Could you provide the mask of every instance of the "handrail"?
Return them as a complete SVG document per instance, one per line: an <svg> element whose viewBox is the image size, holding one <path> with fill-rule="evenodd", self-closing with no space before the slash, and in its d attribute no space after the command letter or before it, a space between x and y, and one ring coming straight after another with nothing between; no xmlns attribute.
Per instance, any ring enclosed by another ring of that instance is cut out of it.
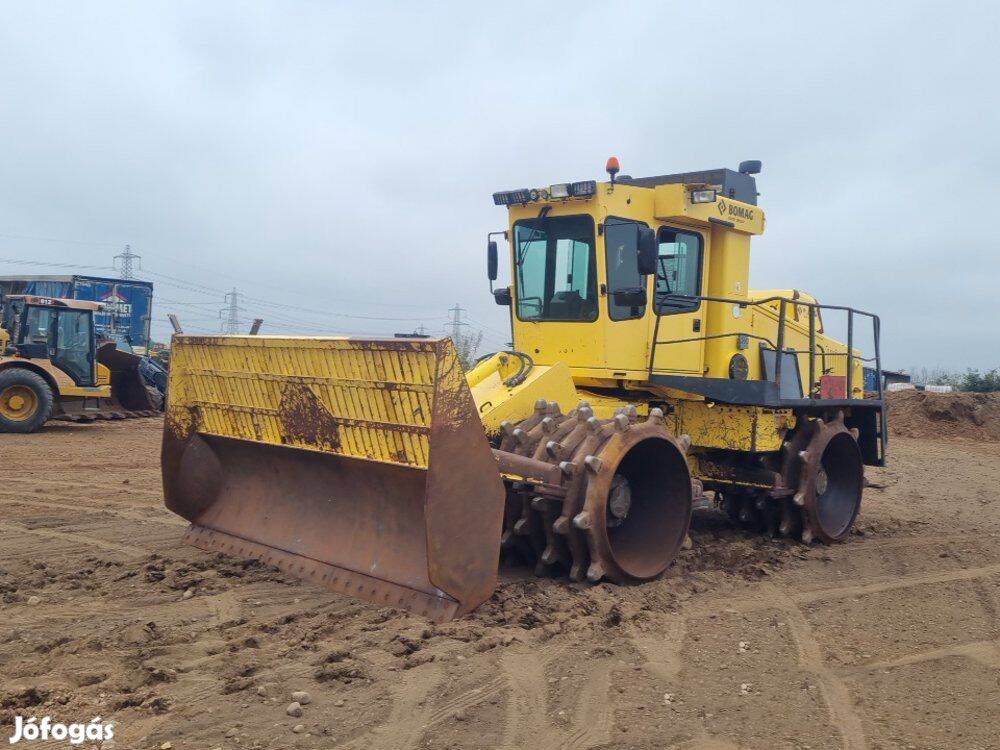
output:
<svg viewBox="0 0 1000 750"><path fill-rule="evenodd" d="M759 299L751 299L668 293L663 295L654 295L653 309L656 319L650 351L649 376L653 375L657 347L661 345L704 341L732 336L744 336L763 341L776 351L774 381L780 395L783 354L807 354L809 358L809 393L811 394L815 381L816 333L816 318L818 310L834 310L847 312L847 352L823 352L823 356L847 356L846 396L850 399L853 392L853 366L856 359L862 362L875 362L879 401L883 399L883 390L880 348L880 318L876 314L848 306L827 304L776 295ZM778 329L777 342L773 343L765 337L753 334L734 332L663 341L658 340L660 323L667 300L732 304L744 309L778 302ZM784 349L785 331L788 320L787 304L801 305L809 309L808 332L809 348L805 350ZM874 357L854 356L854 321L856 314L872 319L874 344Z"/></svg>

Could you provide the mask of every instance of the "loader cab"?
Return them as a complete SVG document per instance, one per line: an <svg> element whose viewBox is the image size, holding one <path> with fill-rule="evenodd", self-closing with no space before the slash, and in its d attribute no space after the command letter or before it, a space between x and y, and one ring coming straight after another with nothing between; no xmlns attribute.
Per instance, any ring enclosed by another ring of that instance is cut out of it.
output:
<svg viewBox="0 0 1000 750"><path fill-rule="evenodd" d="M530 355L539 364L567 363L576 378L623 382L647 381L652 372L700 376L725 367L729 361L708 334L748 329L750 321L723 315L695 296L748 296L749 236L763 232L763 213L758 207L753 163L743 163L739 172L726 169L638 178L612 176L611 181L567 183L493 194L495 203L509 208L510 288L495 295L499 303L510 303L514 348ZM734 349L735 337L726 343Z"/></svg>
<svg viewBox="0 0 1000 750"><path fill-rule="evenodd" d="M11 295L5 298L3 309L3 326L10 336L7 354L30 360L46 360L68 376L76 386L87 387L97 385L96 343L93 320L94 311L101 308L98 303L25 295Z"/></svg>

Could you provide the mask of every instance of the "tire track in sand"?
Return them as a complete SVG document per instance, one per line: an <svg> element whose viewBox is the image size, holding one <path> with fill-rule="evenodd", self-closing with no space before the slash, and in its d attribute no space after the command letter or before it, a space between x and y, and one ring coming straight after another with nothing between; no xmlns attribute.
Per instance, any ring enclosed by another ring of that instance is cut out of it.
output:
<svg viewBox="0 0 1000 750"><path fill-rule="evenodd" d="M1000 641L994 640L984 640L930 650L893 659L876 661L836 668L837 675L860 674L875 670L884 670L954 657L963 657L968 658L992 669L1000 669Z"/></svg>
<svg viewBox="0 0 1000 750"><path fill-rule="evenodd" d="M594 660L584 679L570 715L569 727L561 727L552 722L548 715L548 683L546 674L552 664L569 649L565 646L560 646L543 655L534 649L520 649L508 651L501 657L500 666L511 690L504 723L504 739L501 747L505 750L519 750L525 747L551 747L579 750L609 743L611 737L614 707L609 699L613 669L612 659Z"/></svg>
<svg viewBox="0 0 1000 750"><path fill-rule="evenodd" d="M83 502L74 504L59 500L51 500L52 495L42 494L36 494L32 496L26 496L22 494L0 491L0 499L5 499L7 505L15 506L52 508L74 512L80 515L85 514L99 514L104 513L128 520L137 521L141 523L152 523L182 528L189 523L174 514L159 513L154 510L151 514L130 510L126 507L120 507L116 504L92 504Z"/></svg>
<svg viewBox="0 0 1000 750"><path fill-rule="evenodd" d="M335 747L362 750L407 750L418 747L420 739L432 720L431 697L439 688L444 678L444 669L435 662L415 669L408 670L402 678L394 683L390 691L392 706L385 721L362 735Z"/></svg>
<svg viewBox="0 0 1000 750"><path fill-rule="evenodd" d="M635 630L628 634L628 638L645 658L649 669L659 678L669 683L676 681L683 665L681 651L687 631L687 622L685 618L677 617L661 624L662 629L653 634Z"/></svg>
<svg viewBox="0 0 1000 750"><path fill-rule="evenodd" d="M784 592L772 586L766 586L762 598L782 612L785 617L797 651L799 666L812 673L817 682L832 724L839 732L844 750L868 750L868 743L860 717L855 710L853 701L845 683L824 663L822 648L804 614L792 598Z"/></svg>
<svg viewBox="0 0 1000 750"><path fill-rule="evenodd" d="M101 539L89 534L69 532L62 532L44 528L33 528L11 521L0 521L0 531L4 531L18 535L31 534L54 540L66 541L86 547L94 547L108 551L122 553L136 557L142 557L150 554L148 549L129 545L119 544Z"/></svg>

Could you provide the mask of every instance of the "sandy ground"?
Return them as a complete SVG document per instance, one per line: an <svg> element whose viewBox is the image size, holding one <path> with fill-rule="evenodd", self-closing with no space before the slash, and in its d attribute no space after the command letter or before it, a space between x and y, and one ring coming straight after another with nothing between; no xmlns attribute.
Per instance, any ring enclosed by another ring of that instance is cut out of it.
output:
<svg viewBox="0 0 1000 750"><path fill-rule="evenodd" d="M159 420L50 427L34 436L0 435L0 739L4 746L14 714L85 722L97 715L116 724L117 748L205 750L239 748L692 748L1000 748L1000 444L894 438L890 468L868 472L881 488L868 490L857 533L844 545L809 547L757 538L733 529L717 514L699 515L692 530L695 544L664 579L638 587L582 586L506 570L495 597L468 619L432 627L418 617L337 596L262 566L217 558L178 544L185 524L162 508L158 464ZM293 690L311 693L300 719L285 714ZM68 743L33 743L26 747L69 747Z"/></svg>

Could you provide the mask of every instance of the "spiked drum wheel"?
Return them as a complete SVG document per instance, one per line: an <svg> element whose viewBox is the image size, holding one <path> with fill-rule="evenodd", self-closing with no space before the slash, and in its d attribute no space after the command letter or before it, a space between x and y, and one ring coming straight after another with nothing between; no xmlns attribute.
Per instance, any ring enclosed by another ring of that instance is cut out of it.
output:
<svg viewBox="0 0 1000 750"><path fill-rule="evenodd" d="M639 422L635 407L620 408L611 420L599 420L585 401L568 415L561 414L557 405L540 399L532 416L515 425L505 422L501 449L558 465L565 478L566 497L556 498L532 494L530 485L514 482L509 488L502 547L536 561L536 574L545 575L564 568L571 579L596 582L606 578L619 582L648 580L660 574L674 559L686 536L692 508L692 479L684 456L690 444L688 437L675 438L665 427L662 412L654 408L645 422Z"/></svg>
<svg viewBox="0 0 1000 750"><path fill-rule="evenodd" d="M789 525L801 528L801 539L807 543L816 538L827 543L839 541L846 537L860 510L864 480L863 464L857 440L857 431L845 427L843 412L838 412L834 418L828 421L817 419L802 421L793 439L786 444L783 475L786 485L797 489L791 503L799 512L797 519L789 518ZM784 515L792 516L792 509L788 507Z"/></svg>

